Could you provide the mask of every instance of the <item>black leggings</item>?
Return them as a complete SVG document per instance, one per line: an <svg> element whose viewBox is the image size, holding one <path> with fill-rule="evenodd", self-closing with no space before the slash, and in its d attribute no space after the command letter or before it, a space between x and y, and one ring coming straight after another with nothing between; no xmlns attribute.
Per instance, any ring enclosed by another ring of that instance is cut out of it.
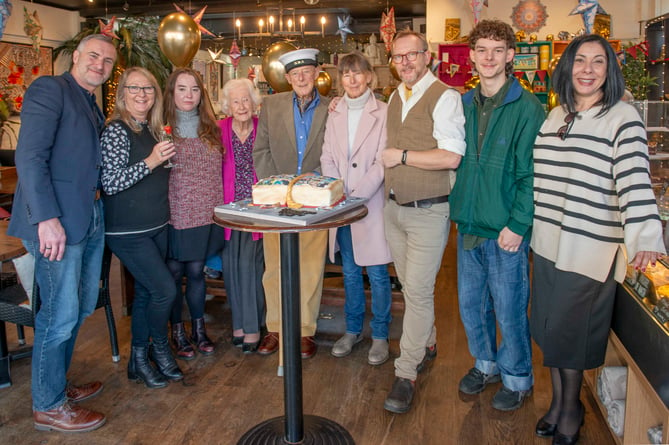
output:
<svg viewBox="0 0 669 445"><path fill-rule="evenodd" d="M173 276L177 289L177 297L172 308L170 320L172 324L178 323L182 322L183 299L182 288L182 279L185 274L187 280L186 285L186 291L185 295L189 310L192 320L204 317L204 310L206 294L206 287L204 271L205 260L181 262L174 259L167 259L167 265Z"/></svg>

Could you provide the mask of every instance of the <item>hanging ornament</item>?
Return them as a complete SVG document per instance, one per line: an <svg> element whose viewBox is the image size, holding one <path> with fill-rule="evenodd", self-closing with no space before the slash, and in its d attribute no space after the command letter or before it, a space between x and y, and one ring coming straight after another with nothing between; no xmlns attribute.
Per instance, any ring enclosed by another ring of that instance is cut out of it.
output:
<svg viewBox="0 0 669 445"><path fill-rule="evenodd" d="M459 71L460 69L460 65L458 64L451 63L449 66L449 76L452 77L456 75Z"/></svg>
<svg viewBox="0 0 669 445"><path fill-rule="evenodd" d="M116 40L121 40L114 32L113 27L114 29L114 23L116 19L116 16L112 16L112 17L106 25L102 20L98 20L100 31L100 33L108 37L118 39Z"/></svg>
<svg viewBox="0 0 669 445"><path fill-rule="evenodd" d="M514 26L519 29L527 33L537 32L540 29L545 25L548 15L546 11L546 7L538 0L520 0L518 4L513 7L511 17Z"/></svg>
<svg viewBox="0 0 669 445"><path fill-rule="evenodd" d="M342 44L346 43L347 34L353 34L350 28L351 17L352 16L348 15L343 18L337 16L338 24L338 28L335 34L339 34L342 40Z"/></svg>
<svg viewBox="0 0 669 445"><path fill-rule="evenodd" d="M598 0L579 0L578 6L573 9L568 15L574 15L578 14L582 15L584 25L586 34L591 34L594 26L595 17L597 13L598 9Z"/></svg>
<svg viewBox="0 0 669 445"><path fill-rule="evenodd" d="M254 80L256 77L256 75L255 70L253 66L249 66L248 69L247 78L253 82L255 83Z"/></svg>
<svg viewBox="0 0 669 445"><path fill-rule="evenodd" d="M177 12L169 14L160 23L157 34L158 39L158 43L164 55L177 67L184 67L188 66L199 49L201 41L201 34L196 23L189 15Z"/></svg>
<svg viewBox="0 0 669 445"><path fill-rule="evenodd" d="M396 32L395 19L394 11L394 7L391 7L388 11L388 13L383 12L382 15L380 30L381 36L385 44L386 51L389 53L391 49L392 40Z"/></svg>
<svg viewBox="0 0 669 445"><path fill-rule="evenodd" d="M236 40L233 40L229 54L233 66L235 70L236 70L239 64L241 56L242 55Z"/></svg>
<svg viewBox="0 0 669 445"><path fill-rule="evenodd" d="M200 22L208 5L205 5L202 9L192 16L193 21L196 23L200 32L214 37L216 36L199 23ZM178 12L185 14L187 13L177 5L173 3Z"/></svg>
<svg viewBox="0 0 669 445"><path fill-rule="evenodd" d="M9 17L12 11L12 4L7 0L0 0L0 39L2 36Z"/></svg>
<svg viewBox="0 0 669 445"><path fill-rule="evenodd" d="M24 5L24 30L27 36L31 39L33 48L38 52L40 47L42 36L42 29L43 29L36 10L32 13L29 13L26 7Z"/></svg>
<svg viewBox="0 0 669 445"><path fill-rule="evenodd" d="M474 20L474 24L478 23L480 19L480 15L483 7L484 6L488 7L488 0L471 0L471 6L473 14Z"/></svg>

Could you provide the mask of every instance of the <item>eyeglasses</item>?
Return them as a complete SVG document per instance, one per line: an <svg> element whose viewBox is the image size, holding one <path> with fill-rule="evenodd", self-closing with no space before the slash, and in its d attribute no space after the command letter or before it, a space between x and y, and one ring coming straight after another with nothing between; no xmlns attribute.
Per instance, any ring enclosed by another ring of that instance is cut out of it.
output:
<svg viewBox="0 0 669 445"><path fill-rule="evenodd" d="M419 54L421 54L425 51L412 51L405 54L398 54L392 55L392 59L393 63L397 64L402 63L402 62L405 57L407 61L412 62L416 60Z"/></svg>
<svg viewBox="0 0 669 445"><path fill-rule="evenodd" d="M578 114L577 112L571 112L566 115L564 121L566 123L557 130L557 136L561 138L564 141L573 124L574 121Z"/></svg>
<svg viewBox="0 0 669 445"><path fill-rule="evenodd" d="M144 92L147 95L151 95L155 93L155 87L153 86L148 86L142 87L134 85L130 85L132 86L125 86L126 89L132 94L139 94L140 90Z"/></svg>

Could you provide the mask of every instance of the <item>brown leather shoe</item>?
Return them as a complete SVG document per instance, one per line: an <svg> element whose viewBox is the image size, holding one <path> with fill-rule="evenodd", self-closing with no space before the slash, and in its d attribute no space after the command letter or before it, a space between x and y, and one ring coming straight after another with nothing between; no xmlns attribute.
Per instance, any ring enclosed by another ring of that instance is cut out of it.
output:
<svg viewBox="0 0 669 445"><path fill-rule="evenodd" d="M315 355L317 347L313 336L308 336L304 337L301 337L301 359L307 359L312 357Z"/></svg>
<svg viewBox="0 0 669 445"><path fill-rule="evenodd" d="M105 416L101 413L87 409L77 405L71 405L67 402L62 405L52 410L33 413L35 429L41 431L56 431L69 433L76 432L86 432L95 430L105 424Z"/></svg>
<svg viewBox="0 0 669 445"><path fill-rule="evenodd" d="M275 353L279 348L279 336L278 332L268 332L263 338L261 343L257 351L258 354L263 355L269 355Z"/></svg>
<svg viewBox="0 0 669 445"><path fill-rule="evenodd" d="M72 402L80 402L88 399L98 395L102 391L103 387L102 383L98 381L94 381L80 386L69 384L66 389L66 395L68 399Z"/></svg>

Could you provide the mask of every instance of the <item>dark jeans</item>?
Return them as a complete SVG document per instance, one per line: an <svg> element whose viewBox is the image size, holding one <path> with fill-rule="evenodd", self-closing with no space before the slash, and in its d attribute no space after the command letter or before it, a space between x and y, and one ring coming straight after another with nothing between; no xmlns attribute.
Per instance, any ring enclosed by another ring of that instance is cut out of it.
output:
<svg viewBox="0 0 669 445"><path fill-rule="evenodd" d="M165 262L167 249L167 226L162 228L139 234L107 236L107 244L134 277L135 281L135 296L132 309L132 346L148 346L150 339L166 341L167 337L167 326L172 306L177 295L177 291L173 277Z"/></svg>

